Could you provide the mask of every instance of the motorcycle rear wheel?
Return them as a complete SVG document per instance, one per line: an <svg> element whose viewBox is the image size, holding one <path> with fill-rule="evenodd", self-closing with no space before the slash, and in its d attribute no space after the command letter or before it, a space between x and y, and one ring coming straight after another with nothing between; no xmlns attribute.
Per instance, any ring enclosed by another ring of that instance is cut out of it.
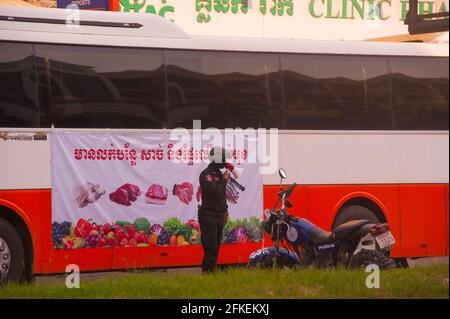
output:
<svg viewBox="0 0 450 319"><path fill-rule="evenodd" d="M368 265L375 264L381 269L385 270L388 269L392 269L396 268L396 264L394 260L388 257L380 251L372 250L367 250L363 249L351 258L349 263L349 267L354 269L363 268L365 269Z"/></svg>

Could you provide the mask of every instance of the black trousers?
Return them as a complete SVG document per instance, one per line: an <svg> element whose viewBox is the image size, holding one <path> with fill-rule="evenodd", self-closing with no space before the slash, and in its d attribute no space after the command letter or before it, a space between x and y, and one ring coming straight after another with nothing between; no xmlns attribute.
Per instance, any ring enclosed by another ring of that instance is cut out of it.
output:
<svg viewBox="0 0 450 319"><path fill-rule="evenodd" d="M211 272L215 270L215 268L222 239L224 226L224 218L220 218L220 216L214 217L203 214L199 214L199 222L201 234L201 243L203 248L204 254L202 262L202 272Z"/></svg>

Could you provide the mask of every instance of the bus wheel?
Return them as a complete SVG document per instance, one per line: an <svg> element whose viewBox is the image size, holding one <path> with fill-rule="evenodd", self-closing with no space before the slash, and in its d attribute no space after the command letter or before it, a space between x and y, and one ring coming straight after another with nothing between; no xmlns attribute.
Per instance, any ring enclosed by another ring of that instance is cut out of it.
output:
<svg viewBox="0 0 450 319"><path fill-rule="evenodd" d="M24 271L25 257L22 240L17 231L10 223L3 219L0 219L0 283L13 282L17 282L21 280Z"/></svg>
<svg viewBox="0 0 450 319"><path fill-rule="evenodd" d="M380 223L380 221L373 211L363 206L357 205L349 205L343 207L339 213L333 224L333 229L344 223L349 221L362 219L366 219L373 223Z"/></svg>

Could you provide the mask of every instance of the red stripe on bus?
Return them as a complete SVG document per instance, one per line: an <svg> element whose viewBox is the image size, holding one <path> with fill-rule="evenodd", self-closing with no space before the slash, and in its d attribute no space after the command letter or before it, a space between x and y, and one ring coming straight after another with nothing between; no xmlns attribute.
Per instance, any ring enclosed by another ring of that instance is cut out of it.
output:
<svg viewBox="0 0 450 319"><path fill-rule="evenodd" d="M397 241L392 252L392 257L449 256L448 241L448 218L449 214L448 199L448 184L389 184L387 185L310 185L297 187L290 200L293 205L289 212L297 216L307 218L312 222L327 230L331 229L334 219L340 208L349 200L361 197L371 200L379 206L387 221ZM199 265L203 254L201 246L117 248L66 250L52 250L51 231L51 190L12 190L0 191L0 205L11 209L23 219L28 227L33 240L34 265L33 269L35 273L55 273L64 272L67 264L78 264L81 270L87 271L121 269L147 267L175 267ZM240 244L222 245L219 257L219 264L244 263L248 261L248 257L251 252L262 247L262 243ZM276 198L279 187L274 185L264 186L264 208L271 208ZM269 245L270 241L266 236L264 244Z"/></svg>

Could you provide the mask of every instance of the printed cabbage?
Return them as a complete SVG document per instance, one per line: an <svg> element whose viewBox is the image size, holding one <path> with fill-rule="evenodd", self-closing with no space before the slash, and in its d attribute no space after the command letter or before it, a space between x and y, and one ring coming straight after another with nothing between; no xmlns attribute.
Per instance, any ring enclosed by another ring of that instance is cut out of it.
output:
<svg viewBox="0 0 450 319"><path fill-rule="evenodd" d="M138 218L134 221L133 225L136 231L144 231L148 236L150 229L151 225L149 221L144 217L140 217L142 218Z"/></svg>
<svg viewBox="0 0 450 319"><path fill-rule="evenodd" d="M175 217L171 217L173 218L170 218L163 223L163 227L168 233L172 235L176 235L177 234L179 230L183 229L185 225L177 218Z"/></svg>

